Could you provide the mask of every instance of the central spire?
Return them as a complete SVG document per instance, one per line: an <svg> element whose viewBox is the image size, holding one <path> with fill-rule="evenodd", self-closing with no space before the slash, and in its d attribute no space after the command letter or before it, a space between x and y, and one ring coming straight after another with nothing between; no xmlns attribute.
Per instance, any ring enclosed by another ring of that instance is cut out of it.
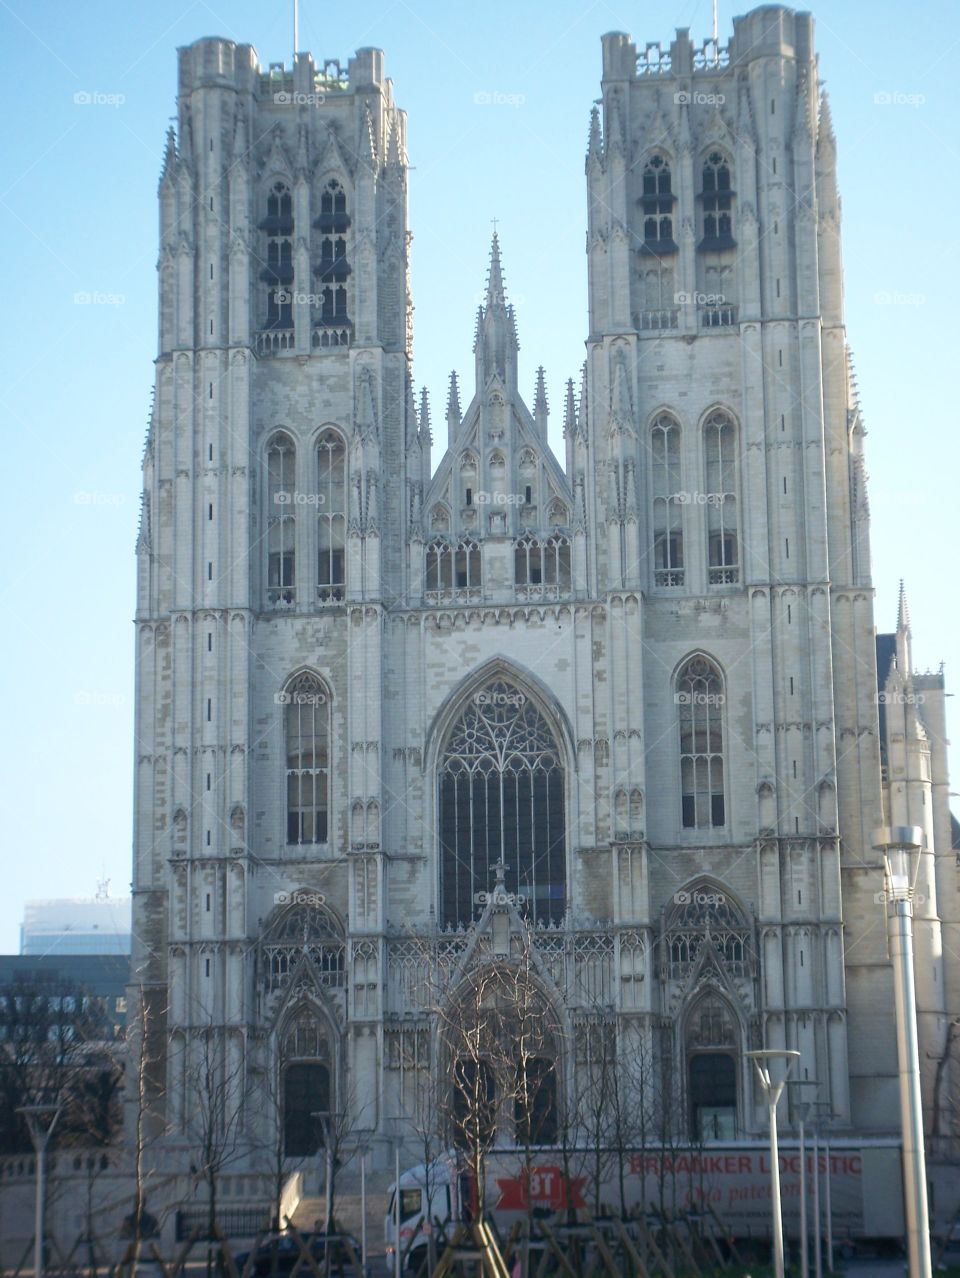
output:
<svg viewBox="0 0 960 1278"><path fill-rule="evenodd" d="M500 306L506 309L506 298L503 280L502 267L498 234L494 230L492 238L486 297L486 305L488 309L494 306Z"/></svg>
<svg viewBox="0 0 960 1278"><path fill-rule="evenodd" d="M507 303L498 234L494 231L491 244L490 260L484 304L479 307L475 347L477 390L482 390L492 378L498 378L507 388L517 389L517 365L516 354L519 348L513 307Z"/></svg>

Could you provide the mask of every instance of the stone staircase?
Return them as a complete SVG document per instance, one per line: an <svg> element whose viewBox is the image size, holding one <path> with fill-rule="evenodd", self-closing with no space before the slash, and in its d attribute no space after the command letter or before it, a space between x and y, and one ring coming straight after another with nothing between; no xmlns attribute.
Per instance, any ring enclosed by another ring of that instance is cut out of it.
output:
<svg viewBox="0 0 960 1278"><path fill-rule="evenodd" d="M366 1210L368 1255L374 1255L384 1251L384 1220L388 1206L387 1185L392 1182L393 1174L371 1172L367 1176ZM338 1178L334 1212L337 1227L361 1239L362 1202L359 1186L359 1176L350 1175ZM315 1183L308 1186L308 1191L301 1199L293 1215L293 1223L297 1229L312 1230L322 1224L326 1207L321 1185L319 1194L314 1192L317 1187Z"/></svg>

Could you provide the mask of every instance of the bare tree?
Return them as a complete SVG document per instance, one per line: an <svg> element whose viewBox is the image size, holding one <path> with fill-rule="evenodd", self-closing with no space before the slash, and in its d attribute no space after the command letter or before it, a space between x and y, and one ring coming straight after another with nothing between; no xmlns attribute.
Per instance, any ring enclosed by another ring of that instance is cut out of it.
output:
<svg viewBox="0 0 960 1278"><path fill-rule="evenodd" d="M195 1031L189 1044L190 1052L186 1071L187 1087L192 1113L191 1125L195 1154L193 1172L205 1187L207 1212L207 1273L212 1269L212 1253L210 1245L217 1227L219 1182L222 1172L245 1152L242 1136L244 1066L241 1054L231 1060L227 1039L223 1027L205 1026Z"/></svg>
<svg viewBox="0 0 960 1278"><path fill-rule="evenodd" d="M477 943L464 967L440 969L435 1009L439 1019L440 1076L449 1078L452 1084L438 1095L438 1108L443 1114L454 1145L462 1152L473 1185L475 1213L479 1216L486 1210L486 1158L500 1136L509 1138L520 1147L527 1187L528 1220L533 1218L528 1184L538 1145L556 1141L558 1085L556 1062L560 1055L559 1031L538 975L533 941L529 928L513 914L510 927L477 934Z"/></svg>
<svg viewBox="0 0 960 1278"><path fill-rule="evenodd" d="M136 1270L144 1240L156 1232L158 1222L147 1210L147 1194L148 1184L147 1155L150 1145L166 1131L161 1112L165 1091L162 1038L163 1032L163 1008L158 1006L155 993L141 985L137 989L134 1006L128 1010L127 1035L127 1066L128 1140L132 1158L133 1209L123 1222L123 1234L131 1240L127 1251L132 1273Z"/></svg>

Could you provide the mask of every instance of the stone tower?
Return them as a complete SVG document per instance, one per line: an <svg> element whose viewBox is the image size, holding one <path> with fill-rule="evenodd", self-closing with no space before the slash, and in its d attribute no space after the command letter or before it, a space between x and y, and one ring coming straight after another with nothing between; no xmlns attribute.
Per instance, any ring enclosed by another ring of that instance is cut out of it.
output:
<svg viewBox="0 0 960 1278"><path fill-rule="evenodd" d="M422 487L430 466L409 391L411 323L407 257L405 116L396 107L379 50L361 49L345 67L299 54L293 70L259 67L252 47L206 38L179 52L178 126L170 131L160 184L159 341L154 402L144 461L143 515L139 540L134 982L145 998L157 1086L173 1138L187 1139L188 1098L201 1056L216 1052L222 1090L252 1095L259 1069L254 943L278 893L303 880L302 864L330 846L359 851L358 866L375 881L380 847L379 684L383 608L403 591L407 486ZM262 767L286 726L302 733L283 776L266 777ZM348 906L354 928L380 927L376 888ZM341 919L348 914L347 861L330 867ZM321 662L328 684L297 676ZM332 958L342 999L343 948Z"/></svg>

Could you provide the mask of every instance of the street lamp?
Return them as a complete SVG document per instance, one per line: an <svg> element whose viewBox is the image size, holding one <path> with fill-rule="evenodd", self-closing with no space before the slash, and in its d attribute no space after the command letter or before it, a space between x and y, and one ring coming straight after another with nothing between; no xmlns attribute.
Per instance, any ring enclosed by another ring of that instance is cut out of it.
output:
<svg viewBox="0 0 960 1278"><path fill-rule="evenodd" d="M917 1016L913 958L913 896L923 842L923 830L916 826L892 826L875 829L871 836L872 847L883 854L885 897L887 908L889 953L893 964L903 1151L903 1166L907 1227L909 1278L931 1278L931 1264L917 1024Z"/></svg>
<svg viewBox="0 0 960 1278"><path fill-rule="evenodd" d="M764 1049L745 1053L746 1057L753 1060L760 1083L767 1100L769 1120L770 1138L772 1224L775 1278L784 1278L783 1229L781 1201L776 1109L793 1063L800 1058L800 1051L788 1049ZM775 1080L772 1076L772 1066L775 1061L783 1061L782 1078Z"/></svg>
<svg viewBox="0 0 960 1278"><path fill-rule="evenodd" d="M800 1237L801 1253L800 1268L801 1278L808 1278L807 1186L805 1125L814 1103L800 1099L793 1104L798 1118L799 1132L800 1183ZM813 1080L794 1080L790 1085L796 1088L819 1085ZM814 1161L816 1167L816 1155Z"/></svg>
<svg viewBox="0 0 960 1278"><path fill-rule="evenodd" d="M44 1189L45 1151L60 1112L60 1106L56 1104L35 1104L18 1107L16 1111L24 1116L35 1151L36 1174L35 1221L35 1278L43 1278Z"/></svg>
<svg viewBox="0 0 960 1278"><path fill-rule="evenodd" d="M366 1176L367 1156L369 1152L369 1147L366 1143L360 1146L360 1177L361 1199L361 1265L363 1278L367 1276L367 1203Z"/></svg>

